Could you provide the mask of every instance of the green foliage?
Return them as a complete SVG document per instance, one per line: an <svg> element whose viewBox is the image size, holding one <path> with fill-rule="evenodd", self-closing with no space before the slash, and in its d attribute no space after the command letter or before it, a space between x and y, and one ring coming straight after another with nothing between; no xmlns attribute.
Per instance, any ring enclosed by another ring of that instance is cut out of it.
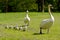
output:
<svg viewBox="0 0 60 40"><path fill-rule="evenodd" d="M30 1L26 2L22 2L18 4L16 9L19 11L26 11L27 9L33 11L31 10L36 10L37 8L37 4L36 4L32 2L28 2Z"/></svg>
<svg viewBox="0 0 60 40"><path fill-rule="evenodd" d="M7 12L12 11L10 12L15 11L26 11L27 9L31 11L38 11L38 9L42 9L43 8L41 3L40 5L41 7L42 8L38 8L38 4L35 2L38 0L0 0L0 11L1 9L4 13L4 11L9 11ZM47 6L48 4L52 4L54 8L53 10L56 11L58 11L60 7L59 3L60 5L59 0L44 0L45 10L46 12L47 10ZM39 2L39 0L37 1L40 3L43 1L41 0Z"/></svg>
<svg viewBox="0 0 60 40"><path fill-rule="evenodd" d="M29 0L23 0L25 1L20 1L18 4L16 9L19 11L26 11L27 9L30 10L36 10L37 8L37 3L36 5L35 1Z"/></svg>

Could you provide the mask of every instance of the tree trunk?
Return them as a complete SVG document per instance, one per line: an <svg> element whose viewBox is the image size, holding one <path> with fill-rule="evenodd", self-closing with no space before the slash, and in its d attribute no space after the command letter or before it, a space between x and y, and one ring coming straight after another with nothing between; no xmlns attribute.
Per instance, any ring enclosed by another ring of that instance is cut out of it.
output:
<svg viewBox="0 0 60 40"><path fill-rule="evenodd" d="M44 0L38 0L36 1L38 5L38 12L41 12L39 11L44 12Z"/></svg>
<svg viewBox="0 0 60 40"><path fill-rule="evenodd" d="M60 0L58 0L57 7L58 5L58 11L60 11Z"/></svg>
<svg viewBox="0 0 60 40"><path fill-rule="evenodd" d="M42 2L42 11L44 14L44 0Z"/></svg>
<svg viewBox="0 0 60 40"><path fill-rule="evenodd" d="M41 9L39 2L38 5L38 12L42 11L41 10L40 7Z"/></svg>
<svg viewBox="0 0 60 40"><path fill-rule="evenodd" d="M8 0L6 0L6 13L8 10Z"/></svg>
<svg viewBox="0 0 60 40"><path fill-rule="evenodd" d="M36 2L38 6L38 12L42 11L41 10L41 0L36 0Z"/></svg>

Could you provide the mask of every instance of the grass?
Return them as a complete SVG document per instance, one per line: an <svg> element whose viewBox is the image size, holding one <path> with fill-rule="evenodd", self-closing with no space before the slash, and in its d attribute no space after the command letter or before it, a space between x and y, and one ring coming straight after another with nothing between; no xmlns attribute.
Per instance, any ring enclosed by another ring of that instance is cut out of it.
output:
<svg viewBox="0 0 60 40"><path fill-rule="evenodd" d="M49 34L46 33L46 31L46 29L44 33L46 34L44 34L40 35L42 34L38 34L39 32L39 27L42 20L50 17L48 13L46 12L47 13L35 12L30 12L29 15L30 19L31 17L30 26L29 25L28 30L24 32L19 30L10 29L6 29L2 26L0 26L0 40L60 40L60 13L53 13L53 15L55 19L54 25L51 27ZM7 14L1 13L0 14L0 24L8 24L8 25L10 24L17 25L15 24L22 25L24 24L23 20L24 22L25 12L18 12L14 13L12 12L10 13L5 13ZM33 34L35 34L36 32L36 35Z"/></svg>

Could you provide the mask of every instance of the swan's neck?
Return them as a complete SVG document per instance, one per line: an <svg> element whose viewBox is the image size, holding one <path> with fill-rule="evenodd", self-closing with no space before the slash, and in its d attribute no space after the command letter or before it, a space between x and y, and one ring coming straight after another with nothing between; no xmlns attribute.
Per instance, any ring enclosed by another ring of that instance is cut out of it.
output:
<svg viewBox="0 0 60 40"><path fill-rule="evenodd" d="M52 20L54 20L53 14L52 16L50 9L50 6L48 6L49 13L51 17Z"/></svg>
<svg viewBox="0 0 60 40"><path fill-rule="evenodd" d="M26 17L28 17L28 13L26 13Z"/></svg>

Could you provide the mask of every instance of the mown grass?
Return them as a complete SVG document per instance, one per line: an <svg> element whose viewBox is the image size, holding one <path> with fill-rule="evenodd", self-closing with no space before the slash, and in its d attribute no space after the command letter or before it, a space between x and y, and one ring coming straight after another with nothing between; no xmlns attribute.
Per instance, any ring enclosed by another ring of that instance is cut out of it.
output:
<svg viewBox="0 0 60 40"><path fill-rule="evenodd" d="M30 19L31 17L30 26L29 25L28 30L24 32L19 30L9 29L5 29L4 26L0 26L0 40L60 40L60 13L52 13L55 19L54 25L51 27L49 34L46 33L46 31L46 29L44 33L46 34L42 34L42 35L37 33L39 33L39 27L42 20L50 17L50 15L46 12L47 13L35 12L30 12L29 15ZM6 24L11 25L9 24L17 25L15 24L22 25L24 24L23 20L24 22L24 18L26 13L24 12L19 12L13 13L15 12L11 12L9 13L5 13L7 14L1 13L0 14L0 24ZM34 36L34 34L35 34L35 35Z"/></svg>

